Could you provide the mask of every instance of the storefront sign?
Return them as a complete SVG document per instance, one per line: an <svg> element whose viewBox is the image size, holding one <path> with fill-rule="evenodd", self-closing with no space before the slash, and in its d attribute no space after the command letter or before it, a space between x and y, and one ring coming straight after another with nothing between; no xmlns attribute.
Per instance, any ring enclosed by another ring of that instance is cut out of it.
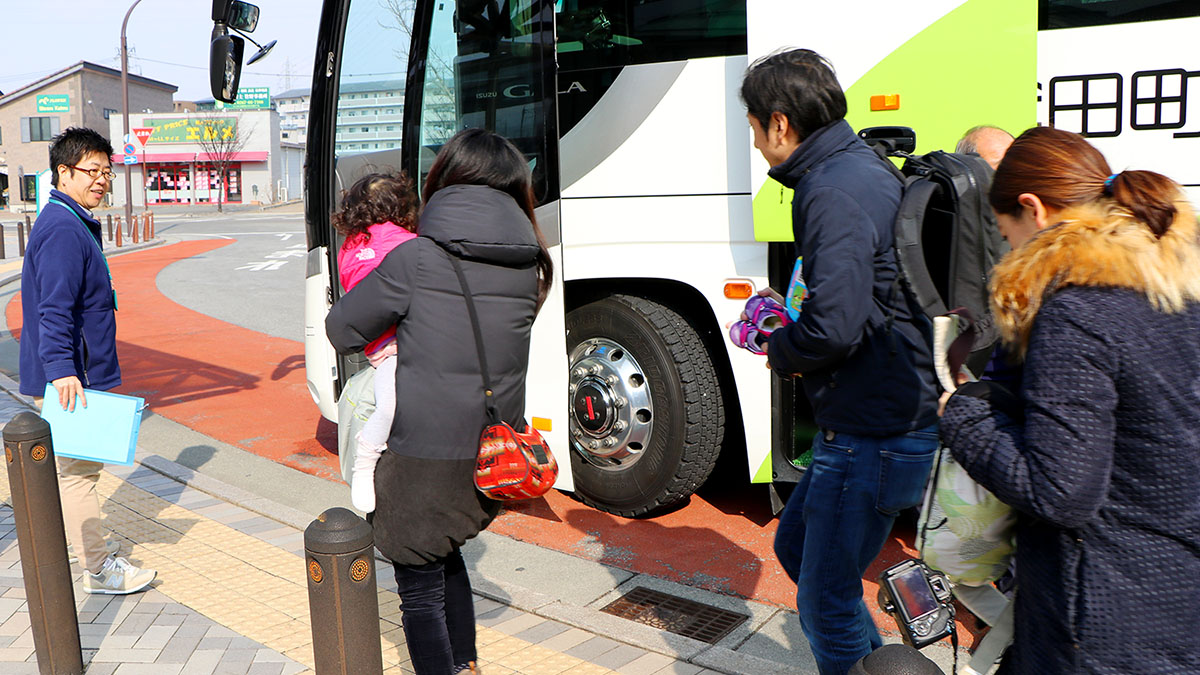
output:
<svg viewBox="0 0 1200 675"><path fill-rule="evenodd" d="M269 109L271 104L269 91L269 87L248 87L246 88L239 88L234 103L226 103L217 101L215 107L218 109Z"/></svg>
<svg viewBox="0 0 1200 675"><path fill-rule="evenodd" d="M154 130L142 144L178 144L197 143L203 141L227 141L236 137L237 131L237 117L191 117L187 118L148 118L143 120L144 126Z"/></svg>
<svg viewBox="0 0 1200 675"><path fill-rule="evenodd" d="M37 112L42 113L46 112L53 113L64 113L70 111L69 94L51 94L49 95L37 95L36 101Z"/></svg>

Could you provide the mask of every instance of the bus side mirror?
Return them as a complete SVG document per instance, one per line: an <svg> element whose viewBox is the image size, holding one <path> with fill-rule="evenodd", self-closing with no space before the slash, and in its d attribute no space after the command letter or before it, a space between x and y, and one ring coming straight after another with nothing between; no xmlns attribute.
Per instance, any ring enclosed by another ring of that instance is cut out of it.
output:
<svg viewBox="0 0 1200 675"><path fill-rule="evenodd" d="M916 140L915 131L909 127L897 126L880 126L864 128L857 135L870 145L878 145L889 154L897 153L910 154L916 151Z"/></svg>
<svg viewBox="0 0 1200 675"><path fill-rule="evenodd" d="M259 18L259 8L252 4L238 0L232 0L227 7L225 18L225 22L230 28L247 33L254 32Z"/></svg>
<svg viewBox="0 0 1200 675"><path fill-rule="evenodd" d="M238 91L245 42L241 37L228 35L216 27L210 45L210 87L214 99L228 103L234 102Z"/></svg>

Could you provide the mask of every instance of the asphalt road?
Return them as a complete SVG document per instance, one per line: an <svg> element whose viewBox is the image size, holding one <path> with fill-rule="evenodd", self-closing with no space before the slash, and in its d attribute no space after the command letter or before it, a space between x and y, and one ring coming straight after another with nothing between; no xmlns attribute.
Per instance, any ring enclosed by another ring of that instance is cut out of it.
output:
<svg viewBox="0 0 1200 675"><path fill-rule="evenodd" d="M290 340L303 341L303 289L306 249L303 215L298 213L288 214L267 213L236 214L226 217L181 218L162 222L157 229L158 235L173 241L216 239L232 241L229 245L170 264L160 272L156 280L159 291L171 300L203 314L261 333Z"/></svg>

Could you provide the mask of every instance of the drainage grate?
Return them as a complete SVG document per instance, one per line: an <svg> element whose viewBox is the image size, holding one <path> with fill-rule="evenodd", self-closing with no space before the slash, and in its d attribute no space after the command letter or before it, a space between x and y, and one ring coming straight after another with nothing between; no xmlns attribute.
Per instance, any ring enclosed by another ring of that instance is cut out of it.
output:
<svg viewBox="0 0 1200 675"><path fill-rule="evenodd" d="M714 644L751 617L642 587L637 587L605 607L601 611L687 637Z"/></svg>

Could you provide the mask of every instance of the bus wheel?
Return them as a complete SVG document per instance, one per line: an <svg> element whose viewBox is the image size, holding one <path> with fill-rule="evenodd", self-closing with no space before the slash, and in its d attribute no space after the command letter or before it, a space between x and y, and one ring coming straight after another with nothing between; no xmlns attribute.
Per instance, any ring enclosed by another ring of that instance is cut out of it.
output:
<svg viewBox="0 0 1200 675"><path fill-rule="evenodd" d="M686 499L706 480L716 461L724 434L724 410L715 367L696 330L679 314L656 302L635 296L613 295L571 310L566 319L570 372L569 376L571 459L577 499L598 509L627 517L643 515Z"/></svg>

